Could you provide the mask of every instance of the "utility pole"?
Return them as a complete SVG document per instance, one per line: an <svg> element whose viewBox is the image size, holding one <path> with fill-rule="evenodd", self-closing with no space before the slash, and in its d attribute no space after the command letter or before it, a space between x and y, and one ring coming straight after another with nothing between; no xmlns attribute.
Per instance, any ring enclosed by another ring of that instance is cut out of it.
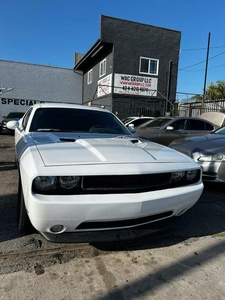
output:
<svg viewBox="0 0 225 300"><path fill-rule="evenodd" d="M171 90L172 73L172 70L173 64L171 59L169 62L169 70L167 84L167 98L168 100L166 104L166 113L170 113L170 116L172 111L172 110L170 98Z"/></svg>
<svg viewBox="0 0 225 300"><path fill-rule="evenodd" d="M208 38L208 44L207 49L206 60L205 75L204 83L203 94L202 104L202 108L204 108L204 103L206 91L206 84L207 78L208 64L209 56L210 42L210 38L211 34L209 31Z"/></svg>

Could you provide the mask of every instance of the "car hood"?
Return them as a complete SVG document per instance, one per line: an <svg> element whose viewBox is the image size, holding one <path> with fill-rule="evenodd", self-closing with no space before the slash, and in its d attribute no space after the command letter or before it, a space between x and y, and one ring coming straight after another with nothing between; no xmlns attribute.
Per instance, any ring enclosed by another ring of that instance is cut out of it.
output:
<svg viewBox="0 0 225 300"><path fill-rule="evenodd" d="M169 146L170 147L179 150L194 151L192 150L198 151L202 151L211 149L213 152L213 150L218 151L218 149L225 149L225 135L213 134L214 133L203 136L197 136L179 139L172 142Z"/></svg>
<svg viewBox="0 0 225 300"><path fill-rule="evenodd" d="M225 114L221 112L207 112L202 114L198 117L204 119L211 122L212 123L219 127L223 126L223 125L225 122Z"/></svg>
<svg viewBox="0 0 225 300"><path fill-rule="evenodd" d="M45 166L84 164L99 164L104 163L115 164L144 163L157 162L164 163L162 162L180 163L191 162L184 156L179 154L175 151L164 146L144 140L134 136L110 136L99 134L94 135L87 134L81 135L57 133L48 133L44 134L32 133L31 136Z"/></svg>

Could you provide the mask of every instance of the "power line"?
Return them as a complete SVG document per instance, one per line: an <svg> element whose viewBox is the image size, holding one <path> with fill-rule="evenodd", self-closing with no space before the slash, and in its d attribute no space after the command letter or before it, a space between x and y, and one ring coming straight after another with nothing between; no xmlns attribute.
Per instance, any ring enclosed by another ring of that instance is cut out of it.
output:
<svg viewBox="0 0 225 300"><path fill-rule="evenodd" d="M182 70L193 67L194 66L201 64L207 61L205 60L202 61L197 63L186 67L184 67L180 69L179 70L179 71ZM219 56L224 54L225 52L225 51L222 52L208 59L209 60L213 59Z"/></svg>
<svg viewBox="0 0 225 300"><path fill-rule="evenodd" d="M204 63L206 60L204 60L195 64L189 65L191 66L184 67L180 69L178 69L179 71L182 70L193 67L194 66Z"/></svg>
<svg viewBox="0 0 225 300"><path fill-rule="evenodd" d="M181 71L190 72L198 72L206 70L205 69L191 70L184 70L180 69ZM208 67L209 70L218 68L224 66L225 66L225 64L222 64L217 66L209 68Z"/></svg>
<svg viewBox="0 0 225 300"><path fill-rule="evenodd" d="M225 64L223 64L219 65L208 69L213 69L223 66L225 66Z"/></svg>
<svg viewBox="0 0 225 300"><path fill-rule="evenodd" d="M182 92L176 92L176 94L182 94L187 96L188 97L190 95L201 95L203 94L196 93Z"/></svg>
<svg viewBox="0 0 225 300"><path fill-rule="evenodd" d="M201 50L205 50L208 48L190 48L188 49L182 49L179 51L192 51ZM225 48L225 44L224 46L220 46L210 47L210 49L223 48Z"/></svg>

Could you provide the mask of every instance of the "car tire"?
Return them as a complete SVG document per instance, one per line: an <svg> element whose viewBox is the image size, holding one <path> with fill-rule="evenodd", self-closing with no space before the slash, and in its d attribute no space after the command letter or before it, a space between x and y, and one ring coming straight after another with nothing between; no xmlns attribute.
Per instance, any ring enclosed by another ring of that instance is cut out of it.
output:
<svg viewBox="0 0 225 300"><path fill-rule="evenodd" d="M18 194L17 213L17 221L18 231L24 233L30 232L32 228L32 226L25 208L24 198L21 181L19 178L18 190Z"/></svg>
<svg viewBox="0 0 225 300"><path fill-rule="evenodd" d="M15 160L14 165L15 163L15 168L18 169L18 164L17 157L15 155Z"/></svg>

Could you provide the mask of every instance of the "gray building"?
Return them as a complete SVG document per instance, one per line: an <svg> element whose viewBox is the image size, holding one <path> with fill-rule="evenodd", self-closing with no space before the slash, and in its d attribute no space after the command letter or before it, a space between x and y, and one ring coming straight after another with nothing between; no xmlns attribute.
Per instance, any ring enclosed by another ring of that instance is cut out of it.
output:
<svg viewBox="0 0 225 300"><path fill-rule="evenodd" d="M122 118L133 115L144 115L153 116L162 115L173 112L173 104L176 99L177 76L181 34L179 31L134 22L100 15L100 37L86 54L75 53L75 68L71 69L10 61L0 60L0 87L13 88L8 92L0 94L0 121L7 111L24 111L31 105L38 101L66 102L105 107Z"/></svg>
<svg viewBox="0 0 225 300"><path fill-rule="evenodd" d="M72 69L70 69L32 64L10 61L0 60L0 88L12 88L12 90L1 94L0 97L0 122L3 116L12 111L23 111L27 110L29 106L39 101L50 102L65 102L82 104L82 75Z"/></svg>
<svg viewBox="0 0 225 300"><path fill-rule="evenodd" d="M172 112L174 103L176 99L177 76L181 34L179 31L162 28L105 16L101 15L100 34L100 38L87 53L83 56L75 54L75 66L74 70L83 72L83 104L99 106L103 106L115 113L121 118L131 115L163 115L168 112Z"/></svg>

